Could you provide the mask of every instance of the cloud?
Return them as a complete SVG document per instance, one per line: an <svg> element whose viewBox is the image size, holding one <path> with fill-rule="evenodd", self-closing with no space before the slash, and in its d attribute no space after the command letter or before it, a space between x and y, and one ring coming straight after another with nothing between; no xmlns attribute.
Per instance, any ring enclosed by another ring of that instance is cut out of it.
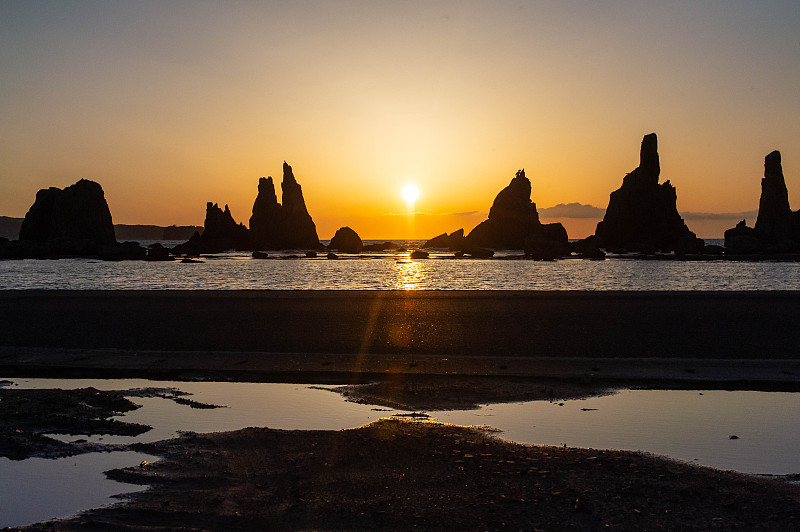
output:
<svg viewBox="0 0 800 532"><path fill-rule="evenodd" d="M575 202L565 204L561 203L551 207L538 209L540 217L549 219L558 218L571 218L594 219L598 219L603 217L605 213L605 209L586 204L586 205Z"/></svg>
<svg viewBox="0 0 800 532"><path fill-rule="evenodd" d="M574 202L570 203L561 203L551 207L537 209L541 218L552 219L566 218L581 219L599 219L603 217L605 213L605 209L586 204ZM757 217L758 211L749 211L726 213L717 213L686 211L679 214L686 220L734 220L738 221L744 219L753 220Z"/></svg>
<svg viewBox="0 0 800 532"><path fill-rule="evenodd" d="M734 220L738 221L744 219L748 219L753 220L757 217L758 211L749 211L729 213L712 213L687 211L680 214L685 220Z"/></svg>

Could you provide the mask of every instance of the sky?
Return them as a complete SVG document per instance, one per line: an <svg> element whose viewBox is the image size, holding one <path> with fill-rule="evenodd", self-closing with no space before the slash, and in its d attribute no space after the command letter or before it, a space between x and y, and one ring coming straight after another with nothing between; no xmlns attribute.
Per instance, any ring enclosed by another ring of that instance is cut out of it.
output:
<svg viewBox="0 0 800 532"><path fill-rule="evenodd" d="M247 224L261 175L280 179L283 160L292 165L321 239L329 239L338 227L349 225L364 238L427 238L463 227L468 231L486 217L494 197L522 167L533 184L532 198L546 221L562 221L572 238L590 235L612 192L637 165L642 135L658 133L662 175L677 187L678 209L699 237L717 237L746 213L751 226L758 203L765 154L780 149L792 208L800 208L800 12L796 0L608 1L280 1L260 2L154 1L119 2L0 0L0 215L24 217L39 188L67 186L84 177L102 184L115 224L202 225L207 201L230 205L234 218ZM401 188L412 181L421 189L413 207L401 197Z"/></svg>

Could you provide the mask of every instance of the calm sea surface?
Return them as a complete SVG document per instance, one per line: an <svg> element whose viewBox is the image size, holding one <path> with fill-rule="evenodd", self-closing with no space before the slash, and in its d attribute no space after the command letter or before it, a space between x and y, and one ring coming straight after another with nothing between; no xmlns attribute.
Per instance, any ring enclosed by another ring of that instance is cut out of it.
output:
<svg viewBox="0 0 800 532"><path fill-rule="evenodd" d="M786 262L639 260L615 258L600 261L571 259L548 262L512 259L520 252L500 252L496 258L487 260L455 259L451 252L431 251L430 259L410 260L408 252L388 252L353 255L340 254L340 260L328 260L322 252L318 258L305 258L302 253L275 253L267 260L252 259L249 253L226 253L200 259L200 263L126 261L118 263L84 259L0 261L0 289L84 289L145 290L190 289L222 290L231 289L275 289L306 290L310 289L391 290L425 289L436 290L458 289L501 290L800 290L800 262ZM407 242L408 249L413 249L419 242Z"/></svg>

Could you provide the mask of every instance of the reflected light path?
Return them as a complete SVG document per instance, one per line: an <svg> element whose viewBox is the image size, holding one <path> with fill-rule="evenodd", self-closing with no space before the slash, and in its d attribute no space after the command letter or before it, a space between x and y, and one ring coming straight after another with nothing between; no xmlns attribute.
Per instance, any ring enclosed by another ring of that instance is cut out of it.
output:
<svg viewBox="0 0 800 532"><path fill-rule="evenodd" d="M395 277L393 285L394 289L399 290L419 290L429 288L429 278L428 269L425 261L415 261L406 259L395 261L394 271Z"/></svg>

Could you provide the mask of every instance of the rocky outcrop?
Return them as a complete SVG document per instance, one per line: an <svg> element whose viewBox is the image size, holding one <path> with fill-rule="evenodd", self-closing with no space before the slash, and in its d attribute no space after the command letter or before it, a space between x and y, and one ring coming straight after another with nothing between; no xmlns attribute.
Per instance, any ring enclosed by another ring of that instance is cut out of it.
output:
<svg viewBox="0 0 800 532"><path fill-rule="evenodd" d="M782 168L780 152L776 150L765 156L764 175L761 181L761 192L758 215L754 228L748 227L744 219L733 228L725 231L725 246L729 252L736 253L787 252L800 250L800 211L791 211L788 198L788 193Z"/></svg>
<svg viewBox="0 0 800 532"><path fill-rule="evenodd" d="M464 231L463 228L449 234L444 233L433 238L425 242L422 247L425 248L439 248L448 249L452 251L461 251L464 243Z"/></svg>
<svg viewBox="0 0 800 532"><path fill-rule="evenodd" d="M669 181L659 184L660 166L656 134L652 133L644 136L641 146L639 166L624 177L622 185L619 189L611 193L609 203L603 220L598 223L595 234L606 248L648 252L659 250L664 251L702 249L704 243L691 232L679 214L676 206L677 198L676 189Z"/></svg>
<svg viewBox="0 0 800 532"><path fill-rule="evenodd" d="M360 253L364 248L362 240L356 232L349 227L345 226L337 230L330 242L329 249L331 249L346 253Z"/></svg>
<svg viewBox="0 0 800 532"><path fill-rule="evenodd" d="M315 225L306 207L301 187L294 177L291 166L283 162L282 204L278 203L272 177L259 179L258 193L250 220L250 245L252 249L276 250L281 249L317 249L321 248Z"/></svg>
<svg viewBox="0 0 800 532"><path fill-rule="evenodd" d="M88 243L95 246L114 245L116 241L112 219L101 185L93 181L82 179L76 183L63 189L53 187L39 190L34 203L29 210L22 223L19 235L19 241L47 242L56 240Z"/></svg>
<svg viewBox="0 0 800 532"><path fill-rule="evenodd" d="M249 250L249 231L243 224L235 222L227 204L223 210L215 203L207 202L205 222L203 233L196 232L188 241L173 248L172 253L192 256L196 256L202 253L218 253L230 250Z"/></svg>
<svg viewBox="0 0 800 532"><path fill-rule="evenodd" d="M503 249L526 249L540 242L553 243L565 249L567 242L567 235L562 225L558 223L545 225L540 222L535 203L531 201L531 184L523 169L518 171L508 186L503 189L495 198L487 219L472 230L466 238L467 244L472 247Z"/></svg>
<svg viewBox="0 0 800 532"><path fill-rule="evenodd" d="M203 232L201 236L201 240L207 253L221 252L232 249L239 250L249 250L249 236L247 228L241 223L237 225L227 204L223 210L215 203L208 202Z"/></svg>
<svg viewBox="0 0 800 532"><path fill-rule="evenodd" d="M363 251L367 251L374 252L378 251L395 250L399 248L399 246L393 242L386 241L381 243L367 244L363 246Z"/></svg>
<svg viewBox="0 0 800 532"><path fill-rule="evenodd" d="M94 257L106 260L148 260L152 261L173 260L169 251L157 244L145 249L137 242L117 242L110 212L101 186L93 181L82 179L63 190L54 187L40 190L20 227L19 239L0 246L0 259L17 258L29 258L48 259L68 257Z"/></svg>

